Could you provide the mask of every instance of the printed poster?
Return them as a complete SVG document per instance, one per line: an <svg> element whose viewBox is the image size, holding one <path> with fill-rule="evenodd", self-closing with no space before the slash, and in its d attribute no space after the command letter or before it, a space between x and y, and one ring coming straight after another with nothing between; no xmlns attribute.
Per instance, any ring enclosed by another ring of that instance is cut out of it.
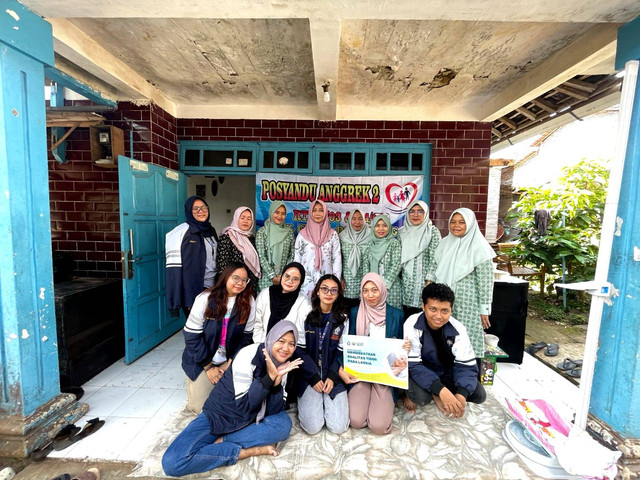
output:
<svg viewBox="0 0 640 480"><path fill-rule="evenodd" d="M403 349L404 339L377 339L366 336L350 335L345 335L343 341L344 363L344 370L348 373L355 376L362 381L387 385L404 389L408 389L408 352Z"/></svg>
<svg viewBox="0 0 640 480"><path fill-rule="evenodd" d="M393 235L397 234L397 229L402 226L406 212L412 201L422 199L424 180L423 175L345 177L278 174L265 172L256 174L256 229L264 224L268 217L269 207L272 201L280 200L285 203L287 210L285 223L292 225L296 233L307 224L309 204L318 198L327 204L331 226L339 232L348 224L350 212L359 207L368 225L375 214L388 213L391 219Z"/></svg>

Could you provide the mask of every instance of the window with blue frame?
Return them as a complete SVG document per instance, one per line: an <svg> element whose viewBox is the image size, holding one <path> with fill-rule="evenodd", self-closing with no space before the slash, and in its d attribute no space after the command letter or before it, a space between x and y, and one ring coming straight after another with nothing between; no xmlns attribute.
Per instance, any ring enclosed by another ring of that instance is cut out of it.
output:
<svg viewBox="0 0 640 480"><path fill-rule="evenodd" d="M299 174L335 175L384 175L421 174L430 176L432 148L430 144L403 144L325 143L321 144L284 142L227 142L183 141L179 145L180 164L181 170L188 174L220 174L243 175L253 172L273 172Z"/></svg>

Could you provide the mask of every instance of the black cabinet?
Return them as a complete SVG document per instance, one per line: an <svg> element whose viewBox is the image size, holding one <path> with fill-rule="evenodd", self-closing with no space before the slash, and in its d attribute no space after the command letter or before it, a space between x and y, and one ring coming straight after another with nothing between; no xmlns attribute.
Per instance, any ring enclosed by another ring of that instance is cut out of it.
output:
<svg viewBox="0 0 640 480"><path fill-rule="evenodd" d="M61 389L73 386L80 386L116 361L124 355L124 326L122 280L86 278L77 278L70 281L55 284L54 289Z"/></svg>
<svg viewBox="0 0 640 480"><path fill-rule="evenodd" d="M514 277L507 280L495 281L494 286L492 308L490 318L491 327L485 331L500 337L499 346L508 354L509 358L497 360L507 362L521 364L523 359L528 301L528 290L529 282Z"/></svg>

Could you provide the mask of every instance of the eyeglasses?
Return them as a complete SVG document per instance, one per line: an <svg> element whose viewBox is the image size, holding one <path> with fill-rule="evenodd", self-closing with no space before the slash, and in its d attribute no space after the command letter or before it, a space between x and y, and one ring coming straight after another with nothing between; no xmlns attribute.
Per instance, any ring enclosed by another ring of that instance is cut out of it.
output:
<svg viewBox="0 0 640 480"><path fill-rule="evenodd" d="M412 210L414 209L410 210L409 209L409 214L412 215L424 215L424 211L421 209Z"/></svg>
<svg viewBox="0 0 640 480"><path fill-rule="evenodd" d="M296 283L300 281L302 279L299 277L293 277L290 275L286 273L284 274L283 275L283 279L287 281L290 281Z"/></svg>
<svg viewBox="0 0 640 480"><path fill-rule="evenodd" d="M339 293L339 289L337 288L330 288L325 286L321 286L319 290L323 293L325 294L336 295Z"/></svg>
<svg viewBox="0 0 640 480"><path fill-rule="evenodd" d="M232 275L231 278L232 281L236 284L242 284L247 285L250 281L250 279L248 278L242 278L236 275Z"/></svg>
<svg viewBox="0 0 640 480"><path fill-rule="evenodd" d="M194 207L192 208L192 212L197 213L201 212L206 213L208 213L209 209L207 206L203 206L199 207Z"/></svg>

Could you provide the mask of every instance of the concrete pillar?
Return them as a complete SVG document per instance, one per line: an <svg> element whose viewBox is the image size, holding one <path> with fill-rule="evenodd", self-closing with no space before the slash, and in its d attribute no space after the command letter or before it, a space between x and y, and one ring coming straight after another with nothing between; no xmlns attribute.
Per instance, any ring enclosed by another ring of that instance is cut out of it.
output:
<svg viewBox="0 0 640 480"><path fill-rule="evenodd" d="M46 120L44 90L44 65L53 65L53 47L51 25L14 0L4 0L0 18L0 302L0 324L2 328L0 347L1 373L0 384L0 455L23 456L55 434L63 424L80 417L88 407L76 402L74 396L60 393L53 287L46 140Z"/></svg>
<svg viewBox="0 0 640 480"><path fill-rule="evenodd" d="M611 427L611 431L603 436L623 451L628 464L637 466L640 460L640 341L640 121L640 81L636 87L617 214L619 228L614 237L608 279L619 291L619 296L609 305L604 306L590 402L590 412L600 421ZM640 60L640 16L620 29L618 35L616 69L623 69L627 60Z"/></svg>

